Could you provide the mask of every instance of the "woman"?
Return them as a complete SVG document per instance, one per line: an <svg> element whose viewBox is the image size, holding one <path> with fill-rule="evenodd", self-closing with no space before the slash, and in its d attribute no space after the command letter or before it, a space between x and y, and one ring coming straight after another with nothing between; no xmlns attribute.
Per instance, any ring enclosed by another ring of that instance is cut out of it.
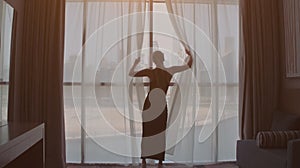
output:
<svg viewBox="0 0 300 168"><path fill-rule="evenodd" d="M129 75L133 77L148 77L150 80L150 89L144 103L142 116L143 122L143 127L141 149L141 154L142 164L144 168L146 165L146 158L150 159L154 159L159 161L159 167L162 167L162 163L165 157L165 132L167 124L167 113L166 96L171 79L174 74L191 68L193 60L190 51L186 50L186 54L189 56L185 60L185 64L180 66L165 67L164 62L164 54L160 51L155 51L152 55L156 68L152 69L147 68L137 72L134 71L137 65L140 61L140 58L137 58L134 63L130 70Z"/></svg>

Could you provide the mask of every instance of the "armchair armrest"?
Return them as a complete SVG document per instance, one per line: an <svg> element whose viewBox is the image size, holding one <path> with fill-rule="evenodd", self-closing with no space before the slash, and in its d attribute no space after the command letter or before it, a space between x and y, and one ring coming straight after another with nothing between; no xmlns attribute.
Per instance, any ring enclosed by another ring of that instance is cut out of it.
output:
<svg viewBox="0 0 300 168"><path fill-rule="evenodd" d="M262 131L258 133L256 138L257 146L261 148L287 148L288 142L291 140L300 138L300 131L296 130L292 131L292 130L290 131Z"/></svg>
<svg viewBox="0 0 300 168"><path fill-rule="evenodd" d="M286 167L291 168L299 168L300 166L300 162L299 158L300 154L300 139L294 139L296 140L292 140L288 141L287 152L287 162L288 166Z"/></svg>

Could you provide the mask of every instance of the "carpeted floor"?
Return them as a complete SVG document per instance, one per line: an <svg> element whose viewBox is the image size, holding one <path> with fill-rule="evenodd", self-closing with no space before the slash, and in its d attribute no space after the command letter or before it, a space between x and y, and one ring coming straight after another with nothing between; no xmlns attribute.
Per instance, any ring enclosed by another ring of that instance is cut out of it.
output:
<svg viewBox="0 0 300 168"><path fill-rule="evenodd" d="M142 166L130 166L132 165L127 166L121 165L107 164L91 164L87 165L73 164L68 164L67 168L139 168ZM227 163L222 163L210 165L205 165L193 166L193 168L238 168L238 167L235 163L229 162ZM187 166L178 164L164 164L164 168L192 168ZM147 168L157 168L157 165L147 165Z"/></svg>

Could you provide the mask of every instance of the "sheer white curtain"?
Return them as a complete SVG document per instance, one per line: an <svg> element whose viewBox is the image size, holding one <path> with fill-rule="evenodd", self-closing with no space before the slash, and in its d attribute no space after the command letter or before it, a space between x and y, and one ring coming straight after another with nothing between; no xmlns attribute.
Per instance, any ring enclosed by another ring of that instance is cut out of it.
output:
<svg viewBox="0 0 300 168"><path fill-rule="evenodd" d="M181 161L190 163L209 162L214 162L222 160L234 160L235 141L237 138L237 116L238 62L237 52L238 44L238 1L214 1L216 0L200 1L166 0L167 9L171 23L175 33L183 48L193 51L194 55L195 63L193 67L193 74L196 78L197 82L196 87L190 77L187 73L182 74L177 78L179 83L184 81L188 81L180 89L181 97L190 103L181 103L181 106L185 106L186 112L181 112L187 118L182 118L178 128L184 129L190 126L191 120L185 120L189 117L197 117L195 124L181 142L177 144L169 154L169 158L175 161ZM196 101L190 101L189 98L195 99L198 95L189 92L189 88L196 92L198 85L200 92L200 107ZM189 106L194 106L194 110L189 111ZM175 96L173 100L177 105Z"/></svg>
<svg viewBox="0 0 300 168"><path fill-rule="evenodd" d="M0 56L0 78L2 79L0 89L0 119L0 124L1 126L1 121L7 121L7 117L8 97L8 85L4 83L8 83L9 79L9 67L11 51L11 43L12 39L11 39L13 27L14 10L10 5L5 2L7 1L1 1L0 4L0 21L1 25L0 30L1 51Z"/></svg>
<svg viewBox="0 0 300 168"><path fill-rule="evenodd" d="M127 91L129 86L124 85L131 82L128 76L128 70L136 57L148 53L147 49L142 51L144 35L145 16L146 4L144 0L138 1L87 1L83 2L79 1L67 1L66 24L65 74L65 106L67 137L67 156L69 162L81 162L128 163L137 162L136 157L130 156L138 156L140 143L137 140L129 138L140 134L140 124L132 122L129 118L135 117L133 111L138 111L138 107L141 103L138 98L144 99L144 88L142 87L141 79L137 79L131 83L136 83L131 94ZM132 95L132 100L128 99ZM147 62L146 59L142 62Z"/></svg>
<svg viewBox="0 0 300 168"><path fill-rule="evenodd" d="M147 1L87 1L86 3L78 1L67 1L66 18L65 80L65 105L67 144L67 158L68 162L103 163L138 163L140 154L141 118L140 113L147 89L142 82L147 82L147 79L132 79L128 77L128 70L137 56L141 56L142 61L138 69L146 68L151 65L149 57L149 26L148 13L136 15L127 15L147 10ZM154 50L162 50L165 54L167 67L183 63L185 47L192 51L194 59L192 70L174 76L173 82L177 84L170 87L167 97L169 112L167 136L167 151L166 160L171 162L196 163L204 163L235 159L235 144L237 137L237 87L238 5L237 1L231 0L218 1L214 0L196 1L166 1L166 3L154 3L153 27ZM218 52L225 71L226 81L222 78L221 63L217 60ZM225 101L225 107L221 107ZM85 46L81 48L85 41ZM216 46L216 51L212 46Z"/></svg>

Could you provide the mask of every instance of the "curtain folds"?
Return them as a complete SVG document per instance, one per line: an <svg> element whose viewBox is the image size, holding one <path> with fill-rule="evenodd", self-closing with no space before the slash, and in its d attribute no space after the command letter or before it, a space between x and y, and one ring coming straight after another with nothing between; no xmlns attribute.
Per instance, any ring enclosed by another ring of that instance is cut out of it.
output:
<svg viewBox="0 0 300 168"><path fill-rule="evenodd" d="M272 119L273 112L277 109L278 101L279 70L280 42L279 17L280 13L278 4L278 0L267 0L263 1L259 0L240 0L241 26L241 34L240 59L240 101L239 105L240 117L240 137L243 139L254 139L258 131L269 129Z"/></svg>
<svg viewBox="0 0 300 168"><path fill-rule="evenodd" d="M63 96L63 74L64 36L65 0L26 0L24 10L24 19L23 32L18 33L23 36L22 41L22 48L16 48L18 55L13 56L11 62L13 69L10 78L10 86L9 95L10 99L9 106L8 120L14 122L34 122L45 123L46 155L46 168L61 168L65 167L65 146Z"/></svg>
<svg viewBox="0 0 300 168"><path fill-rule="evenodd" d="M181 72L176 82L181 85L172 90L170 94L170 102L169 104L170 108L169 113L168 124L169 128L167 132L167 143L171 145L166 147L172 147L166 153L175 156L185 148L193 151L194 147L194 127L193 120L191 119L186 120L187 116L194 118L196 117L196 109L190 110L188 108L190 103L194 107L198 107L198 103L193 102L192 99L196 99L197 94L192 93L197 91L196 83L192 80L193 73L189 69L190 73L186 72ZM195 37L188 39L188 35L186 31L185 25L186 20L184 20L186 14L183 9L184 7L184 2L178 1L166 0L165 2L171 23L176 34L178 40L183 47L184 50L190 51L193 56L194 52L190 49L195 48L195 44L193 42ZM186 152L184 158L187 163L192 164L194 160L193 158L194 152ZM184 130L188 130L189 129L192 136L185 138L187 143L181 143L175 142L184 137ZM190 13L195 13L194 8L191 7ZM193 34L195 36L194 32L189 32L189 34ZM174 128L169 127L173 125ZM178 150L181 149L181 151Z"/></svg>
<svg viewBox="0 0 300 168"><path fill-rule="evenodd" d="M72 86L65 86L65 113L67 117L67 160L71 162L98 163L116 163L135 164L140 162L142 123L141 112L148 88L148 78L132 78L127 75L136 57L141 57L141 61L136 70L152 67L150 56L150 17L147 7L149 1L143 0L137 1L86 1L86 16L83 11L83 1L67 2L66 18L65 69L64 81L72 83ZM217 3L213 0L209 1L182 2L177 4L173 1L153 4L153 51L159 50L164 53L166 67L182 65L186 55L183 49L199 49L202 60L194 55L193 73L187 71L175 75L172 81L175 85L170 86L167 96L169 115L167 135L167 150L166 161L191 164L217 161L216 157L219 153L220 160L233 160L237 136L237 97L237 79L238 4ZM216 82L212 84L207 68L218 66L215 60L210 59L214 52L209 44L211 39L220 44L218 50L226 64L230 80L225 85L230 89L228 103L225 110L218 109L226 114L219 117L222 131L218 134L219 142L211 135L214 131L211 123L216 120L211 114L213 105L215 114L218 102L212 103L212 85L217 86ZM204 126L211 131L199 141L199 135ZM177 21L178 17L170 18L170 13L184 17ZM220 151L227 151L222 153L213 148L218 145ZM86 31L86 39L84 36L83 26ZM139 15L135 15L134 12L143 12ZM204 60L208 60L206 68ZM80 82L85 85L75 85ZM183 18L188 19L187 24ZM211 11L212 7L217 11Z"/></svg>
<svg viewBox="0 0 300 168"><path fill-rule="evenodd" d="M66 14L68 17L66 28L66 50L65 59L66 65L74 65L72 66L66 66L65 71L64 81L74 83L78 82L84 84L81 86L72 86L72 93L65 90L70 96L66 107L66 116L73 115L78 116L70 124L70 133L67 138L67 148L71 151L80 146L81 153L81 157L70 157L72 161L80 158L82 162L87 162L91 160L96 162L99 160L104 163L116 162L116 156L119 160L121 156L124 163L132 163L136 164L139 162L140 152L140 123L134 120L141 112L137 110L142 107L145 96L145 91L143 79L131 79L128 75L128 71L136 57L142 57L144 64L148 59L143 56L149 53L148 49L143 49L144 43L144 29L146 13L146 0L139 0L137 1L97 1L75 2L67 3L67 10ZM73 134L72 124L77 124L79 118L79 125L84 129L84 133L77 134ZM94 150L85 150L91 146ZM103 157L99 158L103 153L107 153ZM74 106L76 110L68 107ZM68 143L74 141L76 143Z"/></svg>
<svg viewBox="0 0 300 168"><path fill-rule="evenodd" d="M184 15L183 6L184 2L182 1L178 1L166 0L165 2L166 4L170 19L170 20L178 38L181 42L185 49L191 50L188 44L186 31L185 30ZM183 18L178 18L178 16L181 17ZM195 9L190 9L193 10Z"/></svg>
<svg viewBox="0 0 300 168"><path fill-rule="evenodd" d="M175 108L171 108L169 122L173 123L172 116L173 110L179 109L181 115L176 119L180 121L179 129L175 134L177 138L181 137L180 132L188 128L191 128L189 132L180 143L167 152L173 156L169 157L175 160L184 160L187 164L192 164L199 161L199 154L196 153L196 148L205 146L201 143L212 142L211 155L219 155L218 149L212 146L220 144L217 139L225 138L218 131L227 118L235 116L235 112L231 109L230 104L235 102L233 98L235 88L228 85L237 83L237 54L236 49L237 39L237 21L233 19L229 21L229 17L236 17L237 4L234 3L227 5L213 1L207 1L207 3L202 4L196 1L187 2L180 0L165 0L170 21L175 32L177 39L181 44L183 49L189 50L193 53L194 61L191 74L184 72L177 79L178 83L185 82L180 88L181 98L186 101L179 102L176 94L171 94L171 105L175 104ZM200 100L195 100L199 95L193 93L197 92L198 86L200 93ZM202 101L204 97L211 101L207 104ZM211 84L210 88L202 87L207 83ZM197 110L200 105L200 109L205 107L207 111ZM193 120L186 118L197 118L193 126ZM212 157L213 162L217 162L218 158ZM204 93L210 89L210 96ZM174 136L172 128L169 132ZM193 83L194 76L197 82ZM183 156L177 153L185 153ZM188 108L193 106L193 110ZM199 121L204 122L199 125ZM205 78L208 74L209 79ZM229 138L235 138L234 136Z"/></svg>

